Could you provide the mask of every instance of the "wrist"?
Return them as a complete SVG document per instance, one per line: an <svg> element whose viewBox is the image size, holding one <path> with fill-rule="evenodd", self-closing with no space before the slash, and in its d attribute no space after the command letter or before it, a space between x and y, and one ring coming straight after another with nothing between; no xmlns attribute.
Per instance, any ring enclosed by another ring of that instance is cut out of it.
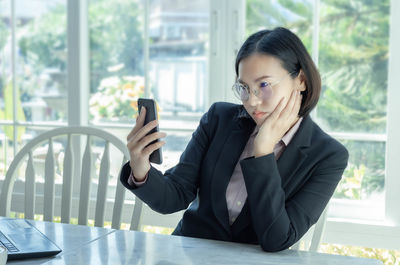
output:
<svg viewBox="0 0 400 265"><path fill-rule="evenodd" d="M135 182L142 182L146 179L147 173L145 174L141 177L137 177L133 171L132 174L132 175Z"/></svg>
<svg viewBox="0 0 400 265"><path fill-rule="evenodd" d="M139 165L135 167L135 166L132 165L132 163L130 163L131 171L132 176L134 181L139 182L141 182L146 179L146 177L150 169L150 166L144 168Z"/></svg>
<svg viewBox="0 0 400 265"><path fill-rule="evenodd" d="M271 140L272 139L265 139L264 141L260 139L258 139L259 135L257 135L253 145L253 153L255 157L258 157L270 154L271 153L273 153L275 145Z"/></svg>
<svg viewBox="0 0 400 265"><path fill-rule="evenodd" d="M137 187L141 186L146 183L148 176L148 172L145 176L144 180L140 181L136 180L132 171L131 172L131 173L129 177L127 182L128 182L129 185L133 187Z"/></svg>
<svg viewBox="0 0 400 265"><path fill-rule="evenodd" d="M273 148L266 148L262 150L254 150L254 154L255 158L257 158L263 156L268 155L272 153L273 153Z"/></svg>

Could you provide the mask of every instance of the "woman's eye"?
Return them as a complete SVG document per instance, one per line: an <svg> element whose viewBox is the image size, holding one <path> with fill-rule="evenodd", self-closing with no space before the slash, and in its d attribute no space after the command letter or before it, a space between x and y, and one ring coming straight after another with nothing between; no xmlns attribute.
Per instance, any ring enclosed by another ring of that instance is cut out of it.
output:
<svg viewBox="0 0 400 265"><path fill-rule="evenodd" d="M261 82L260 85L260 87L264 88L269 86L269 83L267 82Z"/></svg>

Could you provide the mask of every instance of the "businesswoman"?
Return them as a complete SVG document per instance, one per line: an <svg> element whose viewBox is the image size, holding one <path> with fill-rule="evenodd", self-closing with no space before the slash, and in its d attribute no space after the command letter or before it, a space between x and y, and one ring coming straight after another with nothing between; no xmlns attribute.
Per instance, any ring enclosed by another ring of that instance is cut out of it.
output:
<svg viewBox="0 0 400 265"><path fill-rule="evenodd" d="M127 137L131 160L122 168L120 179L124 186L145 202L155 211L166 214L186 209L182 219L172 234L195 237L246 243L258 244L266 251L279 251L288 248L300 239L317 220L334 192L348 161L348 153L345 147L325 133L310 118L310 112L316 105L320 95L321 83L318 71L300 39L288 29L277 28L273 30L262 30L250 36L238 52L235 65L237 79L232 89L242 101L241 105L220 102L213 104L204 116L182 155L178 164L163 174L149 164L149 154L163 145L163 141L149 145L153 140L166 137L162 132L145 135L158 123L152 122L143 126L145 110L141 112L134 127Z"/></svg>

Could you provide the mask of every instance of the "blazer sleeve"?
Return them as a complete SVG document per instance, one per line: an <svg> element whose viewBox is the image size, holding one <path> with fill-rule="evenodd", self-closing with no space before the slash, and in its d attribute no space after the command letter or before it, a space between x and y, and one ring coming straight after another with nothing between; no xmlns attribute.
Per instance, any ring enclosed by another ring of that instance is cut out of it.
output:
<svg viewBox="0 0 400 265"><path fill-rule="evenodd" d="M163 173L153 167L149 171L147 181L143 185L137 186L132 186L127 183L131 170L128 162L123 167L120 176L120 180L124 186L137 196L151 208L159 213L166 214L175 212L187 208L190 203L194 200L197 194L201 164L209 145L212 133L211 130L212 124L211 124L213 113L215 108L215 104L210 107L208 112L203 115L197 128L193 134L185 150L181 155L179 163L174 167Z"/></svg>
<svg viewBox="0 0 400 265"><path fill-rule="evenodd" d="M248 200L253 225L260 244L263 250L272 252L287 249L300 239L307 231L318 219L333 194L336 187L342 176L342 174L347 165L348 157L348 153L346 149L340 145L339 149L331 153L331 155L321 160L315 167L307 181L296 194L286 201L285 198L285 193L282 187L280 174L278 170L276 161L273 153L268 155L256 158L249 158L241 161L241 166L248 194Z"/></svg>

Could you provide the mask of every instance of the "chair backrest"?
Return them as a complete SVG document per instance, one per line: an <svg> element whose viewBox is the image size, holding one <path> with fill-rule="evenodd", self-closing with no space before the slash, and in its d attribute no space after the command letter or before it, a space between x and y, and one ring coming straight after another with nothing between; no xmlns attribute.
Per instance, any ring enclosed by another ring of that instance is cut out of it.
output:
<svg viewBox="0 0 400 265"><path fill-rule="evenodd" d="M303 250L307 250L313 252L318 252L318 251L322 238L325 228L329 204L328 204L319 218L316 224L312 227L309 230L302 238L291 247L291 249L300 250L300 246L302 242L304 245Z"/></svg>
<svg viewBox="0 0 400 265"><path fill-rule="evenodd" d="M66 136L68 140L65 146L62 177L63 181L61 200L61 222L70 224L74 166L79 158L75 158L72 146L71 135L87 136L87 140L85 150L81 162L82 166L80 180L80 184L78 220L78 224L87 225L88 221L89 206L92 178L95 175L92 158L93 156L91 140L94 137L103 139L105 143L104 151L101 159L98 180L97 196L95 210L95 226L101 227L104 226L105 208L107 201L107 193L110 176L110 156L109 152L111 144L122 152L123 157L121 165L125 163L129 157L129 153L125 144L119 139L113 135L100 129L89 127L64 127L51 130L37 136L24 146L17 154L9 167L4 180L0 197L0 216L9 216L13 189L17 170L27 155L28 157L25 173L24 213L26 218L33 219L35 212L36 183L35 178L35 170L33 160L33 150L41 144L48 142L48 147L44 165L43 219L46 221L52 221L54 216L55 188L55 172L56 164L53 147L53 138L61 136ZM121 224L122 209L124 204L125 196L125 189L119 181L117 181L116 191L114 200L112 218L112 228L119 229ZM138 230L143 204L139 198L135 197L135 202L131 219L130 230Z"/></svg>

